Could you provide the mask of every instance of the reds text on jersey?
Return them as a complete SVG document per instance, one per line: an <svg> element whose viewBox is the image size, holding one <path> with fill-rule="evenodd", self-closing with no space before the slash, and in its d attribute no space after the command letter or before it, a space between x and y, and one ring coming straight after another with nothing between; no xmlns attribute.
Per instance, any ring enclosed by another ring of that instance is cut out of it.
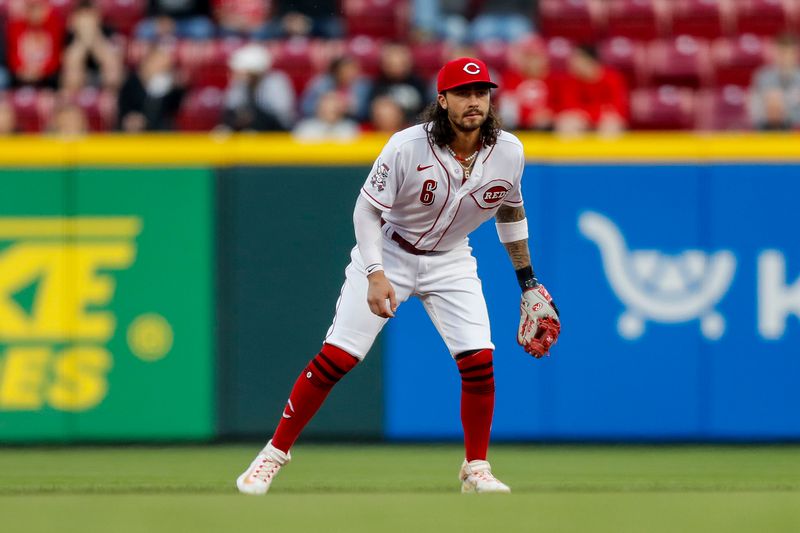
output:
<svg viewBox="0 0 800 533"><path fill-rule="evenodd" d="M463 169L447 150L431 144L428 140L425 123L403 130L393 135L374 164L361 193L372 205L384 212L383 218L399 235L418 249L430 251L448 251L464 241L468 234L494 215L501 205L522 206L521 177L525 163L522 143L513 135L504 131L500 132L496 145L480 148L469 179L462 183L464 176Z"/></svg>

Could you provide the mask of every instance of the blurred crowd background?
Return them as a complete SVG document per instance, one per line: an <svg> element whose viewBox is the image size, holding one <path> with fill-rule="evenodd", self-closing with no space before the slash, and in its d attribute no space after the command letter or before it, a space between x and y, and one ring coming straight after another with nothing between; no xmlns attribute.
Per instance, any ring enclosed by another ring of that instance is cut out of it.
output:
<svg viewBox="0 0 800 533"><path fill-rule="evenodd" d="M395 131L413 122L425 105L435 97L435 76L443 61L468 54L485 59L501 86L494 99L506 129L551 131L567 136L590 131L612 136L626 130L786 130L800 128L799 0L103 0L0 0L0 135L47 132L78 136L87 132L200 131L290 131L300 139L349 139L364 131Z"/></svg>

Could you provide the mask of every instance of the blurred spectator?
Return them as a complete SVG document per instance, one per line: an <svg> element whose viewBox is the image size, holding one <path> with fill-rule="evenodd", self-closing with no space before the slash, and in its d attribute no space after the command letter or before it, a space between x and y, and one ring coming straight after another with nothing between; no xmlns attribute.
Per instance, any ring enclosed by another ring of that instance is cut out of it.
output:
<svg viewBox="0 0 800 533"><path fill-rule="evenodd" d="M626 128L629 112L629 96L627 87L621 74L614 70L601 64L598 60L596 50L590 46L581 46L575 48L569 58L567 75L554 80L551 86L552 106L558 113L556 120L556 132L565 135L573 135L588 131L595 131L602 136L612 136L620 133Z"/></svg>
<svg viewBox="0 0 800 533"><path fill-rule="evenodd" d="M552 78L549 73L548 58L544 43L537 38L530 38L514 44L509 51L509 67L502 75L501 92L498 105L498 111L505 127L522 129L548 131L553 128L553 113L551 95Z"/></svg>
<svg viewBox="0 0 800 533"><path fill-rule="evenodd" d="M5 136L13 134L17 132L16 117L13 105L6 99L0 99L0 136Z"/></svg>
<svg viewBox="0 0 800 533"><path fill-rule="evenodd" d="M339 15L340 11L339 0L277 0L277 10L278 28L275 37L312 36L332 39L344 37L344 31L343 24Z"/></svg>
<svg viewBox="0 0 800 533"><path fill-rule="evenodd" d="M287 75L280 71L270 70L272 59L265 47L255 44L251 44L237 50L231 57L229 64L232 71L232 78L225 97L224 125L236 131L247 130L266 131L289 130L294 122L295 97L291 82Z"/></svg>
<svg viewBox="0 0 800 533"><path fill-rule="evenodd" d="M331 64L328 72L320 75L311 80L303 95L301 103L301 111L304 116L312 116L317 108L320 97L330 91L338 91L346 101L346 115L358 121L366 120L367 114L368 100L371 87L370 81L362 75L358 61L348 56L343 56L334 60Z"/></svg>
<svg viewBox="0 0 800 533"><path fill-rule="evenodd" d="M172 46L157 44L151 47L141 62L137 70L131 72L120 90L118 109L120 130L131 133L147 131L172 129L175 116L179 108L184 93L183 82L175 76L177 71Z"/></svg>
<svg viewBox="0 0 800 533"><path fill-rule="evenodd" d="M470 5L470 0L412 0L412 22L417 39L424 41L431 40L443 40L453 43L462 43L466 41L468 36L468 27L467 12Z"/></svg>
<svg viewBox="0 0 800 533"><path fill-rule="evenodd" d="M468 31L471 41L477 43L490 40L498 40L513 42L520 39L533 32L532 18L534 11L534 3L530 0L491 0L483 2L478 15L473 20Z"/></svg>
<svg viewBox="0 0 800 533"><path fill-rule="evenodd" d="M68 29L67 46L64 52L61 85L62 89L69 97L87 85L114 90L119 89L123 80L124 70L120 53L109 39L111 32L102 26L101 13L92 0L82 0L68 18Z"/></svg>
<svg viewBox="0 0 800 533"><path fill-rule="evenodd" d="M391 96L403 110L408 122L412 122L421 111L424 105L425 86L422 80L414 73L411 53L407 45L400 43L390 43L383 46L381 53L379 74L373 85L369 100L370 104L379 96Z"/></svg>
<svg viewBox="0 0 800 533"><path fill-rule="evenodd" d="M199 40L212 38L215 33L215 27L210 18L210 8L208 0L149 0L147 15L137 26L135 32L138 38L152 41L175 37Z"/></svg>
<svg viewBox="0 0 800 533"><path fill-rule="evenodd" d="M9 19L7 23L7 41L8 63L12 77L12 83L16 86L27 85L31 86L57 88L58 82L58 75L64 41L64 24L47 0L11 0L9 4Z"/></svg>
<svg viewBox="0 0 800 533"><path fill-rule="evenodd" d="M213 0L213 14L222 37L235 36L263 40L272 38L276 33L269 20L269 8L271 4L270 0Z"/></svg>
<svg viewBox="0 0 800 533"><path fill-rule="evenodd" d="M370 121L366 129L373 131L392 133L396 132L406 127L408 123L403 109L399 106L395 100L388 96L384 96L374 99L370 108Z"/></svg>
<svg viewBox="0 0 800 533"><path fill-rule="evenodd" d="M2 31L5 27L4 21L0 18L0 91L1 91L9 87L11 83L10 73L6 67L8 56L6 50L6 37L4 31Z"/></svg>
<svg viewBox="0 0 800 533"><path fill-rule="evenodd" d="M50 132L61 137L79 137L88 134L88 121L84 112L79 106L72 104L64 104L57 109L53 116L48 128Z"/></svg>
<svg viewBox="0 0 800 533"><path fill-rule="evenodd" d="M755 127L762 130L782 130L800 128L800 72L798 42L798 37L791 35L782 35L776 39L774 60L771 65L766 65L755 72L751 89L750 113L752 122Z"/></svg>
<svg viewBox="0 0 800 533"><path fill-rule="evenodd" d="M293 136L299 140L308 141L333 140L342 141L351 140L357 136L359 132L358 124L352 120L346 117L346 103L341 93L330 91L323 94L319 99L315 116L301 120L293 130Z"/></svg>

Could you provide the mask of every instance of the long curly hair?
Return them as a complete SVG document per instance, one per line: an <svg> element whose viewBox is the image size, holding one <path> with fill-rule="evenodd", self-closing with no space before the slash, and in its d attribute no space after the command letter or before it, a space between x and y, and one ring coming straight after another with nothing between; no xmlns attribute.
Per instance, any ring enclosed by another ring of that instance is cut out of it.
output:
<svg viewBox="0 0 800 533"><path fill-rule="evenodd" d="M456 134L450 121L446 110L437 101L435 101L424 109L420 116L420 123L430 123L428 130L428 138L431 143L441 147L448 145L455 140ZM502 126L499 118L496 114L493 106L490 105L487 118L480 128L480 141L483 146L492 146L496 143L498 135Z"/></svg>

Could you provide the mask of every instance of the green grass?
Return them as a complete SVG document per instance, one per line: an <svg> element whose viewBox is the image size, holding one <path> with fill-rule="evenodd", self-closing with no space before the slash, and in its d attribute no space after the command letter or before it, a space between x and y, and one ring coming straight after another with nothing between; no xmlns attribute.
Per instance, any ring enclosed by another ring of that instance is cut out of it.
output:
<svg viewBox="0 0 800 533"><path fill-rule="evenodd" d="M264 498L238 496L233 481L253 457L259 446L213 446L152 448L16 448L0 450L0 529L3 533L74 532L235 532L252 530L297 532L480 531L518 531L616 533L719 532L800 533L800 447L494 446L491 456L494 472L512 487L513 495L461 496L456 478L461 450L455 446L298 446L293 450L294 462L281 472L270 494Z"/></svg>

